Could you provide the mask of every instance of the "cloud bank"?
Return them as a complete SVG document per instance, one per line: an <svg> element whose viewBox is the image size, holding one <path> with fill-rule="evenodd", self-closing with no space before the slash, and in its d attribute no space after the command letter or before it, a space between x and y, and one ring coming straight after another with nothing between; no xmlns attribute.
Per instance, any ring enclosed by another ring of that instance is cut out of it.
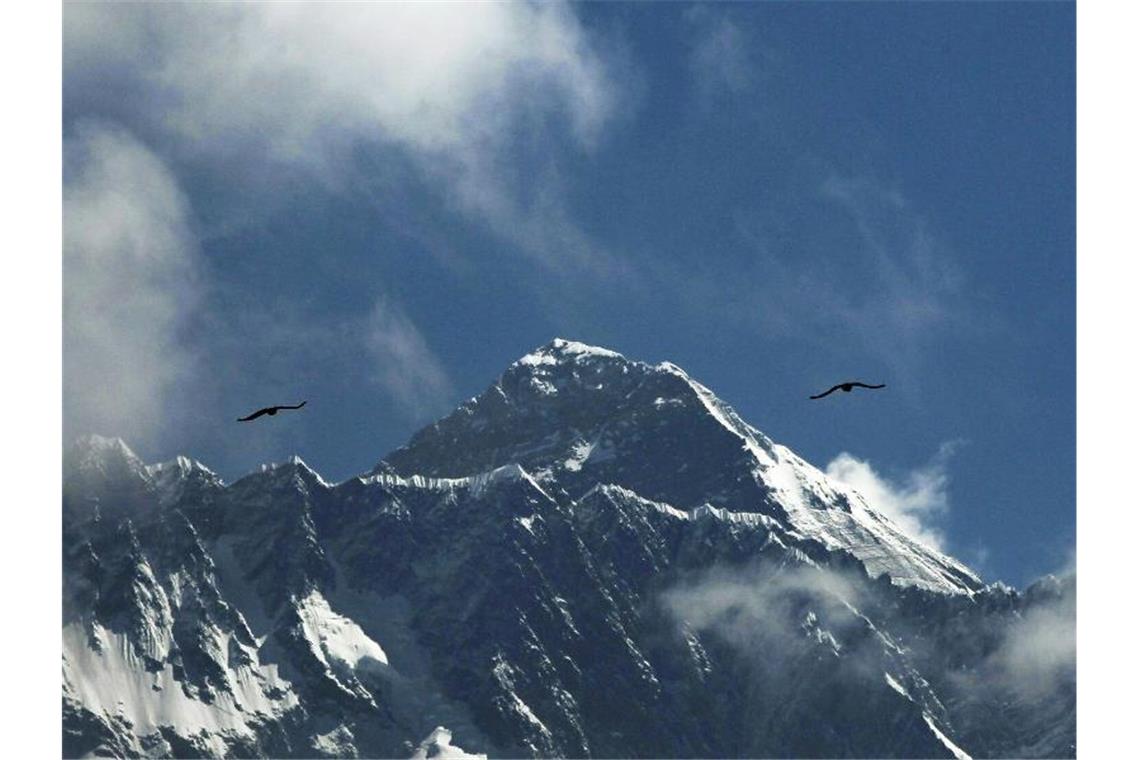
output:
<svg viewBox="0 0 1140 760"><path fill-rule="evenodd" d="M144 445L153 443L166 427L180 421L169 411L170 402L196 375L193 359L181 335L201 296L195 237L191 231L189 205L170 169L150 149L124 130L99 124L82 124L64 144L63 237L64 248L63 347L64 424L66 437L92 431L121 436Z"/></svg>
<svg viewBox="0 0 1140 760"><path fill-rule="evenodd" d="M614 262L578 227L566 205L557 154L588 155L616 110L616 88L603 58L567 5L554 3L406 4L312 4L187 4L68 4L64 16L64 103L70 137L65 178L65 434L90 430L122 435L142 447L181 414L193 426L187 395L199 354L230 370L232 386L257 366L259 388L309 373L314 355L342 365L366 361L376 381L406 416L418 418L450 398L453 387L422 333L396 302L381 296L374 309L332 317L292 306L250 303L234 314L220 306L241 296L208 287L201 249L211 235L222 235L294 197L305 184L383 202L376 192L401 192L413 174L452 210L488 228L548 268L612 268ZM225 217L214 231L194 223L179 178L201 190L194 199ZM355 358L340 355L330 341L364 335L365 351ZM186 339L186 325L197 319L204 325L195 347ZM314 352L295 362L300 346Z"/></svg>
<svg viewBox="0 0 1140 760"><path fill-rule="evenodd" d="M1064 680L1074 681L1076 666L1076 609L1075 590L1051 602L1030 608L1007 632L999 648L990 659L989 666L998 673L1003 683L1018 693L1030 698L1047 694Z"/></svg>
<svg viewBox="0 0 1140 760"><path fill-rule="evenodd" d="M568 7L560 3L396 4L338 4L248 3L193 5L115 4L70 5L64 17L66 103L115 110L117 117L159 135L182 155L214 162L255 162L297 168L334 186L355 180L360 145L391 149L414 165L458 210L482 222L542 262L555 266L568 257L578 263L597 262L599 254L565 212L552 155L553 138L588 152L617 106L615 86L601 57ZM88 92L103 93L102 102L92 103ZM381 171L399 171L396 162Z"/></svg>

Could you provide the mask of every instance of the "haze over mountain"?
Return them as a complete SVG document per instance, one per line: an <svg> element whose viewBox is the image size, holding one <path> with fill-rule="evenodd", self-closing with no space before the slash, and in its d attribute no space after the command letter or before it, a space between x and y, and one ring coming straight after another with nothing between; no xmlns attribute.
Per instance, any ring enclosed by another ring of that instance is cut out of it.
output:
<svg viewBox="0 0 1140 760"><path fill-rule="evenodd" d="M202 464L185 458L147 466L121 440L86 436L66 451L64 466L63 724L65 752L126 755L397 756L736 756L1063 757L1075 754L1075 578L1045 578L1021 592L983 581L964 564L907 535L868 501L763 434L678 366L632 361L615 352L558 339L517 360L487 389L380 460L369 473L332 485L296 457L227 484Z"/></svg>

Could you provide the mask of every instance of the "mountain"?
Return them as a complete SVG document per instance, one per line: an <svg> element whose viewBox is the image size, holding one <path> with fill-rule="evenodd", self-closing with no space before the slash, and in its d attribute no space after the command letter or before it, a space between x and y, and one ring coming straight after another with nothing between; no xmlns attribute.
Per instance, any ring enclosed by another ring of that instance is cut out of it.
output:
<svg viewBox="0 0 1140 760"><path fill-rule="evenodd" d="M517 360L486 390L387 455L368 474L331 485L297 457L226 484L206 467L187 458L145 466L122 441L88 436L64 452L64 753L128 756L748 756L1063 757L1075 754L1075 672L1066 642L1075 617L1075 578L1047 578L1023 592L984 583L963 564L907 536L863 498L747 424L725 403L675 365L635 362L609 350L558 339Z"/></svg>

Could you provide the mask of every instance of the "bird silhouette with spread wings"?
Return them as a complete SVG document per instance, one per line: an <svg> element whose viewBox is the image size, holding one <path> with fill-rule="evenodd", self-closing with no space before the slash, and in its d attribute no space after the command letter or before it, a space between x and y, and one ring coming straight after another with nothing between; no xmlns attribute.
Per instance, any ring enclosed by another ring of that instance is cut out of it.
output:
<svg viewBox="0 0 1140 760"><path fill-rule="evenodd" d="M276 415L279 410L286 409L292 410L303 408L308 401L303 401L299 404L295 405L279 405L263 408L245 417L238 418L237 421L251 421L263 415Z"/></svg>
<svg viewBox="0 0 1140 760"><path fill-rule="evenodd" d="M853 387L858 387L870 389L877 389L886 388L885 384L874 385L870 385L857 381L851 381L838 384L823 393L817 395L813 395L808 398L813 399L819 399L824 397L839 389L845 392L850 392Z"/></svg>

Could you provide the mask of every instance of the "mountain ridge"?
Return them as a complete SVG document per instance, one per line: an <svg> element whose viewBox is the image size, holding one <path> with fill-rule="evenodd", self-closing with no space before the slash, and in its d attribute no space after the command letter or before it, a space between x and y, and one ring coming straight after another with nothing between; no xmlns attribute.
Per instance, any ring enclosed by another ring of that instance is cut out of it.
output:
<svg viewBox="0 0 1140 760"><path fill-rule="evenodd" d="M373 468L411 475L459 476L484 471L502 463L516 462L540 479L554 478L564 486L585 489L600 481L626 486L646 497L688 510L707 503L740 512L763 512L784 524L787 530L844 550L872 564L874 573L945 590L969 593L985 585L968 567L903 533L850 488L835 481L740 418L733 408L669 361L654 365L630 360L615 351L557 338L515 361L485 392L461 404L455 411L413 435L408 444L390 453ZM905 567L877 561L885 550L903 559ZM632 460L651 457L661 463L642 472ZM674 477L664 486L662 471L700 473ZM693 461L703 452L706 461Z"/></svg>

